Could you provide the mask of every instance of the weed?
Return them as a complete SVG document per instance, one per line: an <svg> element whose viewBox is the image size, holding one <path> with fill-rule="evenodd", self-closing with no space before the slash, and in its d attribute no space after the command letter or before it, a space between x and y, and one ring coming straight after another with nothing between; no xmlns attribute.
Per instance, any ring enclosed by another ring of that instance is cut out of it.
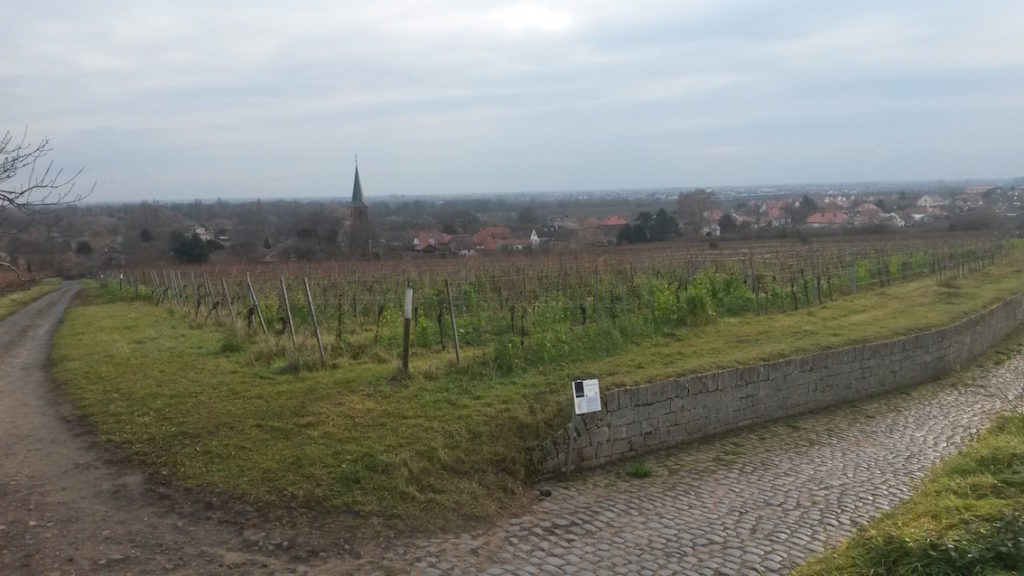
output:
<svg viewBox="0 0 1024 576"><path fill-rule="evenodd" d="M246 350L248 340L236 330L229 330L223 337L220 347L220 352L226 354L237 354Z"/></svg>
<svg viewBox="0 0 1024 576"><path fill-rule="evenodd" d="M648 466L646 462L640 461L634 463L627 468L625 472L626 475L635 478L645 478L649 477L653 474L653 470Z"/></svg>

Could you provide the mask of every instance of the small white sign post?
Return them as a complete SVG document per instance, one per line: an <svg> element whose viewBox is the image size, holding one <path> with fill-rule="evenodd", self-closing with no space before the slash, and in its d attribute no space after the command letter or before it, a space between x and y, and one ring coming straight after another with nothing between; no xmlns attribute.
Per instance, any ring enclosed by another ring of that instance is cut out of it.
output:
<svg viewBox="0 0 1024 576"><path fill-rule="evenodd" d="M575 413L577 415L600 411L601 407L599 388L599 383L597 379L587 379L583 380L574 380L572 384Z"/></svg>
<svg viewBox="0 0 1024 576"><path fill-rule="evenodd" d="M567 478L571 471L572 455L574 449L575 423L579 415L601 411L599 384L598 379L576 379L571 382L571 394L573 401L574 410L572 418L567 428L568 440L568 450L566 456L566 464L565 468Z"/></svg>

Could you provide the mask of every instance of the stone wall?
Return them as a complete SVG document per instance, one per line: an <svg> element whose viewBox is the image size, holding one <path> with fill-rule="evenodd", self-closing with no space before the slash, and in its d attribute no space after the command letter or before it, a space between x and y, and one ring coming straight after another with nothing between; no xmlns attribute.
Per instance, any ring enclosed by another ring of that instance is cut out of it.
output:
<svg viewBox="0 0 1024 576"><path fill-rule="evenodd" d="M602 411L577 417L572 427L572 468L593 466L743 426L816 410L904 387L932 381L964 366L1000 341L1024 321L1024 297L1018 296L950 326L893 340L838 349L746 367L677 378L641 386L611 390L602 394ZM532 452L534 468L543 476L564 469L570 446L569 426Z"/></svg>

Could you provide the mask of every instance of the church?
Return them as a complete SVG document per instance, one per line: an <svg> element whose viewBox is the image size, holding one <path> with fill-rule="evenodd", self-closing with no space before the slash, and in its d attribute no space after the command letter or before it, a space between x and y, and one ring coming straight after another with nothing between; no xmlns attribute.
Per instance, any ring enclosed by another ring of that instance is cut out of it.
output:
<svg viewBox="0 0 1024 576"><path fill-rule="evenodd" d="M349 208L349 215L346 252L351 256L364 258L369 256L371 252L371 231L368 207L365 202L358 169L358 162L356 162L354 180Z"/></svg>

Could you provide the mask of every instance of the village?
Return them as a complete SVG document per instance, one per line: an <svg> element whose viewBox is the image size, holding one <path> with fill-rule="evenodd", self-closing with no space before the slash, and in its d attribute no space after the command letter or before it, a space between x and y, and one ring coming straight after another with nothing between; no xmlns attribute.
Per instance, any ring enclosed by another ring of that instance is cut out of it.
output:
<svg viewBox="0 0 1024 576"><path fill-rule="evenodd" d="M695 222L679 222L677 216L671 216L671 234L663 239L678 238L714 239L740 234L762 234L796 229L810 232L875 231L893 231L906 228L925 229L957 229L957 222L962 227L992 226L1000 217L1010 220L1019 216L1024 200L1024 187L968 186L960 193L949 195L934 193L913 196L905 194L872 195L868 194L820 194L778 199L739 198L732 208L714 208L703 212L703 218ZM419 255L447 255L468 256L479 253L609 246L633 242L623 231L629 227L653 218L649 211L636 214L611 214L601 217L574 218L566 214L550 217L540 226L524 226L513 223L483 227L471 234L450 234L438 229L422 229L411 235L392 234L389 239L390 246ZM679 202L683 202L687 193L681 193Z"/></svg>

